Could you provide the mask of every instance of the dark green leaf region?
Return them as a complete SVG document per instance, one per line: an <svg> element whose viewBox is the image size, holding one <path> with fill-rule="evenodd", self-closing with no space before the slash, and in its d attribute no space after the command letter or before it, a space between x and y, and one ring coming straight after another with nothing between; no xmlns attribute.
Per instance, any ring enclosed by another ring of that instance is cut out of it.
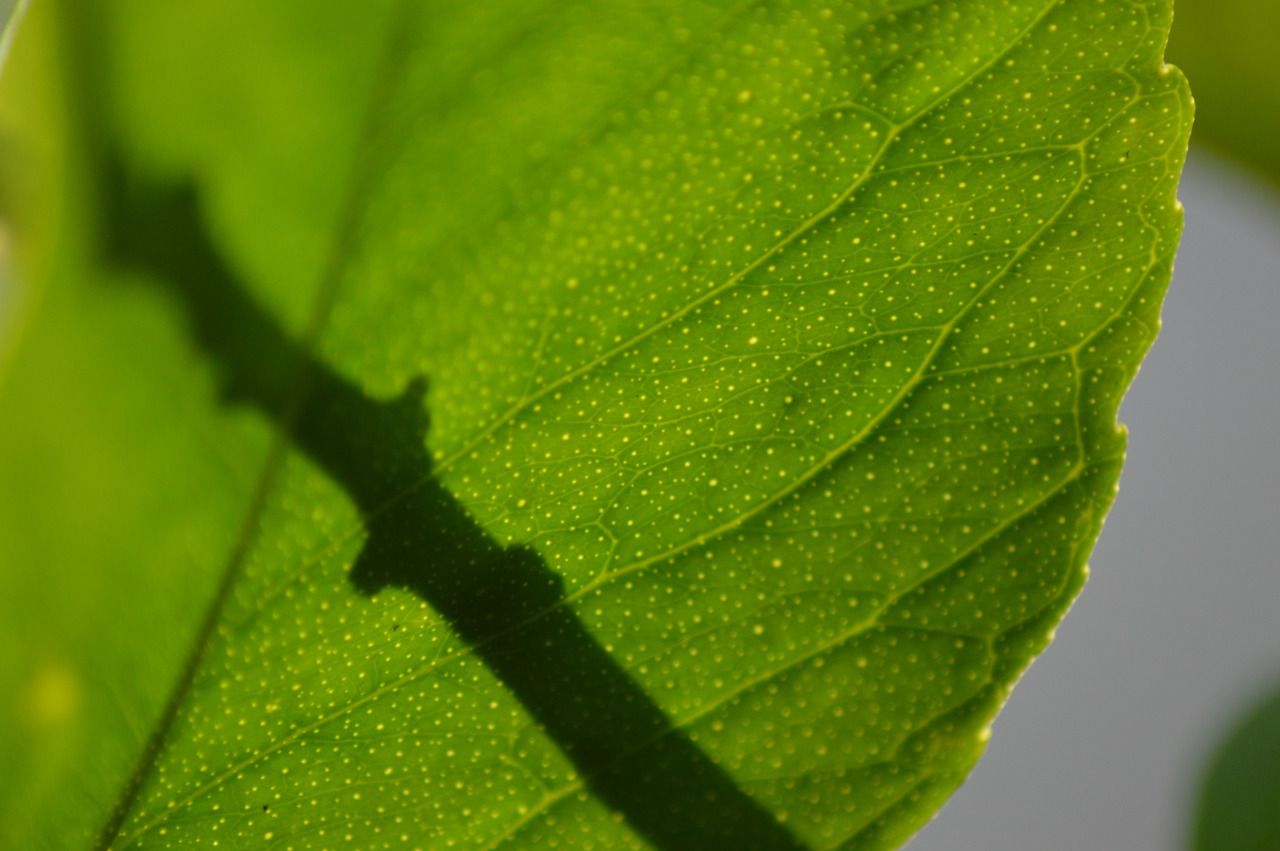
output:
<svg viewBox="0 0 1280 851"><path fill-rule="evenodd" d="M1280 847L1280 689L1275 689L1235 722L1217 746L1200 785L1190 846L1195 851L1272 851Z"/></svg>
<svg viewBox="0 0 1280 851"><path fill-rule="evenodd" d="M0 317L0 846L18 848L522 849L890 849L904 844L979 758L993 717L1078 592L1125 454L1116 406L1155 335L1182 219L1174 196L1191 122L1187 84L1161 57L1172 11L1167 0L1020 0L316 2L36 0L20 21L0 84L0 173L9 257Z"/></svg>

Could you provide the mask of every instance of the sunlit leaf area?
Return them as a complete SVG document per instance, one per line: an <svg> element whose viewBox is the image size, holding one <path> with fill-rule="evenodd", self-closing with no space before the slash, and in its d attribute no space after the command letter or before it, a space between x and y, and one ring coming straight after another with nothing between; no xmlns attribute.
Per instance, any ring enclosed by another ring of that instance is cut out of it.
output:
<svg viewBox="0 0 1280 851"><path fill-rule="evenodd" d="M1207 2L1158 0L676 0L568 2L31 0L8 9L0 77L0 847L19 849L890 849L905 846L968 776L992 737L995 717L1083 588L1131 439L1118 409L1157 333L1185 218L1177 194L1194 116L1203 109L1205 143L1263 173L1274 163L1277 83L1257 59L1280 23L1262 4L1218 17ZM1231 741L1206 780L1194 848L1275 851L1276 831L1245 845L1235 777L1267 774Z"/></svg>

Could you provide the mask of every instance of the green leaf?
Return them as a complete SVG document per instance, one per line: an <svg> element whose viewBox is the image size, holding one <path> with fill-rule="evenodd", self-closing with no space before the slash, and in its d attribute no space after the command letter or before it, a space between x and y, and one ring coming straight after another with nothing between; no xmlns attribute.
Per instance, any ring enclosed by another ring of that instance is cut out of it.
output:
<svg viewBox="0 0 1280 851"><path fill-rule="evenodd" d="M1236 721L1213 755L1200 788L1192 844L1195 851L1272 851L1280 846L1280 690L1269 695Z"/></svg>
<svg viewBox="0 0 1280 851"><path fill-rule="evenodd" d="M0 791L0 843L16 846L208 847L897 847L936 809L980 755L992 717L1077 593L1124 455L1115 409L1155 331L1181 222L1174 195L1191 119L1186 83L1160 59L1170 15L1167 2L642 3L336 4L121 1L32 7L3 85L7 187L24 275L0 432L0 609L1 770L31 781Z"/></svg>
<svg viewBox="0 0 1280 851"><path fill-rule="evenodd" d="M1280 182L1280 150L1274 142L1280 135L1280 70L1275 59L1280 53L1280 6L1270 0L1235 0L1224 4L1207 0L1179 0L1168 53L1196 83L1198 107L1195 138L1241 163L1255 168L1274 182Z"/></svg>

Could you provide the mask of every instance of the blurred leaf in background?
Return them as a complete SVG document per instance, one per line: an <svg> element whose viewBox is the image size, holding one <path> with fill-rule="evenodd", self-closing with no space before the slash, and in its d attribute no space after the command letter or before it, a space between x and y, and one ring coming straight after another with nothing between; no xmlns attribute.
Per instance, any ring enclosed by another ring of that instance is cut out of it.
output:
<svg viewBox="0 0 1280 851"><path fill-rule="evenodd" d="M1196 103L1195 140L1264 175L1280 187L1280 3L1275 0L1177 0L1168 53L1169 60L1179 66L1193 83Z"/></svg>
<svg viewBox="0 0 1280 851"><path fill-rule="evenodd" d="M1196 107L1194 141L1262 175L1280 189L1280 3L1270 0L1177 0L1168 54L1194 81ZM1192 840L1194 851L1277 851L1280 847L1280 693L1278 689L1240 719L1215 753L1200 786Z"/></svg>
<svg viewBox="0 0 1280 851"><path fill-rule="evenodd" d="M1280 851L1280 687L1237 720L1212 757L1200 787L1192 841L1192 851Z"/></svg>

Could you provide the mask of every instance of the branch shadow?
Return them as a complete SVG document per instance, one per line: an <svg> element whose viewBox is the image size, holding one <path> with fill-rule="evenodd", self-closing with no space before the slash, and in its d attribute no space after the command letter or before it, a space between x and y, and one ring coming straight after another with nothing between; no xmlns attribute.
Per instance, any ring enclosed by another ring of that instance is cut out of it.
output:
<svg viewBox="0 0 1280 851"><path fill-rule="evenodd" d="M195 345L214 363L225 402L253 407L289 435L289 440L345 490L362 515L369 536L349 578L356 591L368 596L390 585L410 590L427 602L518 699L573 764L589 789L653 845L661 849L803 849L803 845L680 730L601 646L565 601L562 581L531 548L501 546L484 532L434 476L426 444L425 380L416 380L398 398L376 400L310 353L255 301L218 252L200 218L197 188L191 183L147 184L115 162L107 198L107 254L113 265L145 273L180 304Z"/></svg>

